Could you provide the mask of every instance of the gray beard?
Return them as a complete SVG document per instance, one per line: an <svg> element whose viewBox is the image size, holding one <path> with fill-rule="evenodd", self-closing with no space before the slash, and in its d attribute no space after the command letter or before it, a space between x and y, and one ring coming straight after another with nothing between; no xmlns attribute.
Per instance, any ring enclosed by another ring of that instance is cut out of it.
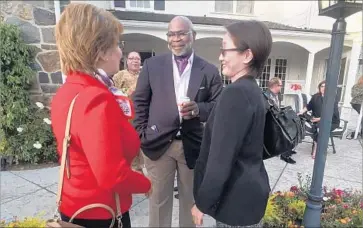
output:
<svg viewBox="0 0 363 228"><path fill-rule="evenodd" d="M180 52L176 52L172 49L170 45L168 43L168 49L176 56L181 56L186 54L190 52L191 52L192 48L192 42L188 43L190 44L186 44L185 48L181 51Z"/></svg>

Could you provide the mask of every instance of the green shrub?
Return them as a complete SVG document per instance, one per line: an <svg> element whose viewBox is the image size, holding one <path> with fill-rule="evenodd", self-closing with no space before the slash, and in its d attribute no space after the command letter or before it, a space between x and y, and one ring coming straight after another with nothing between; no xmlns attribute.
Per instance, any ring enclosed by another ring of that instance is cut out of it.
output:
<svg viewBox="0 0 363 228"><path fill-rule="evenodd" d="M28 217L21 220L15 217L12 221L8 222L4 221L0 221L0 227L21 227L28 228L35 227L37 228L46 227L46 221L38 217Z"/></svg>
<svg viewBox="0 0 363 228"><path fill-rule="evenodd" d="M3 23L0 23L0 64L1 68L0 89L0 129L2 136L0 136L0 153L3 155L10 155L17 161L21 162L36 163L56 160L56 152L55 142L52 134L49 117L49 110L42 104L37 102L38 106L30 100L30 90L32 78L36 75L30 66L34 60L34 52L31 46L26 45L20 37L20 31L16 26Z"/></svg>

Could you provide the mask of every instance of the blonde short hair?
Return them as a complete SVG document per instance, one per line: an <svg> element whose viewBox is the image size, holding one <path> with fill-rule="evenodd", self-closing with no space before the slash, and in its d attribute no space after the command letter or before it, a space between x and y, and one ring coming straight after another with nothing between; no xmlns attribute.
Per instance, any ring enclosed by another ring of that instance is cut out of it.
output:
<svg viewBox="0 0 363 228"><path fill-rule="evenodd" d="M268 87L271 88L275 85L279 85L282 80L278 77L274 77L270 79L268 83Z"/></svg>
<svg viewBox="0 0 363 228"><path fill-rule="evenodd" d="M62 71L66 75L73 71L79 71L91 74L97 71L96 64L100 56L100 54L105 52L119 43L123 28L122 24L109 12L103 9L97 7L91 4L81 3L72 3L67 6L62 14L60 19L56 26L55 31L56 42L59 52Z"/></svg>

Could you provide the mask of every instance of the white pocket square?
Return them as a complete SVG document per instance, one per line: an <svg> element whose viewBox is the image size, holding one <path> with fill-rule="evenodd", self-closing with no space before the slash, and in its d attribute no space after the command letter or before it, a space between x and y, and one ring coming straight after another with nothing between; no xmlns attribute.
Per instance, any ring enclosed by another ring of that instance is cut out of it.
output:
<svg viewBox="0 0 363 228"><path fill-rule="evenodd" d="M205 89L205 87L200 87L199 90L201 90Z"/></svg>

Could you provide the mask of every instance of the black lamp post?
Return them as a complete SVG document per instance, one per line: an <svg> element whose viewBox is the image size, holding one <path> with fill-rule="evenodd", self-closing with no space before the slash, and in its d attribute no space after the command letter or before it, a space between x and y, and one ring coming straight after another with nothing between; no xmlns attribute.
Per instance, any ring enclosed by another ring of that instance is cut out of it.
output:
<svg viewBox="0 0 363 228"><path fill-rule="evenodd" d="M303 222L304 227L311 228L320 227L320 222L322 206L322 188L328 143L330 133L334 104L337 92L337 83L340 69L340 65L346 28L346 23L345 18L362 10L362 0L319 0L319 15L335 18L336 20L333 26L328 64L327 69L325 93L323 100L323 107L318 138L317 152L314 164L314 166L311 186L306 205Z"/></svg>

